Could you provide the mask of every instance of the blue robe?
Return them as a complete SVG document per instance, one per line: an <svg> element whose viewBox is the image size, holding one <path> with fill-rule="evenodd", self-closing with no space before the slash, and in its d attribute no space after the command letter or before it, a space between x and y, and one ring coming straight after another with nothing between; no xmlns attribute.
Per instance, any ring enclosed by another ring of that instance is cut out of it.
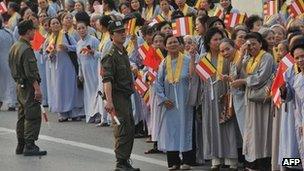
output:
<svg viewBox="0 0 304 171"><path fill-rule="evenodd" d="M79 61L79 77L82 77L84 81L84 107L86 118L86 122L89 122L89 119L97 113L99 113L99 112L95 110L97 104L93 102L95 102L97 97L98 85L98 78L99 74L98 69L98 60L100 53L98 52L97 51L99 43L100 43L97 38L96 38L92 36L88 35L83 39L79 40L77 44L77 53ZM94 55L90 54L84 55L86 54L79 53L82 49L87 47L88 45L92 48L91 49L95 50Z"/></svg>
<svg viewBox="0 0 304 171"><path fill-rule="evenodd" d="M42 93L42 105L48 105L48 100L47 102L48 97L47 90L46 73L46 67L45 63L46 59L45 57L47 56L44 56L42 51L35 51L35 56L37 60L37 64L39 72L39 74L41 79L40 86Z"/></svg>
<svg viewBox="0 0 304 171"><path fill-rule="evenodd" d="M298 158L300 157L298 147L297 137L295 123L295 116L296 118L295 111L295 102L293 97L289 101L288 99L282 104L281 111L281 120L280 137L279 144L278 163L281 164L280 160L281 161L283 161L283 158ZM294 84L295 72L294 74L294 69L293 67L289 69L284 73L284 78L285 82L289 85L293 85Z"/></svg>
<svg viewBox="0 0 304 171"><path fill-rule="evenodd" d="M5 28L1 28L0 31L0 49L1 47L0 54L0 83L1 81L0 88L0 102L5 102L8 106L9 107L14 107L17 102L16 91L16 85L10 73L9 62L8 64L9 53L10 47L14 44L15 40L15 39L11 31Z"/></svg>
<svg viewBox="0 0 304 171"><path fill-rule="evenodd" d="M156 92L159 99L158 104L160 107L160 127L158 139L158 149L164 151L175 151L184 152L192 150L192 138L193 118L193 114L192 107L188 104L189 86L190 86L189 81L190 80L189 69L190 58L186 56L184 57L183 66L179 82L174 85L171 84L167 81L166 74L167 76L165 59L160 65L158 76L156 84ZM169 110L164 106L163 102L167 100L171 100L174 104L174 108ZM172 59L172 69L174 74L177 63L177 59ZM175 87L177 92L175 95ZM178 103L178 109L176 105ZM176 98L178 102L176 102Z"/></svg>
<svg viewBox="0 0 304 171"><path fill-rule="evenodd" d="M55 113L59 113L61 117L67 118L68 117L77 117L83 114L79 109L82 107L83 98L81 98L81 91L77 88L76 81L76 73L73 65L69 56L67 52L63 51L57 51L54 58L52 61L49 54L48 57L49 72L48 82L47 80L48 86L49 103L50 111ZM68 47L68 51L76 51L76 42L74 38L70 36L69 38L71 43L70 46L65 36L63 36L63 40L62 44Z"/></svg>

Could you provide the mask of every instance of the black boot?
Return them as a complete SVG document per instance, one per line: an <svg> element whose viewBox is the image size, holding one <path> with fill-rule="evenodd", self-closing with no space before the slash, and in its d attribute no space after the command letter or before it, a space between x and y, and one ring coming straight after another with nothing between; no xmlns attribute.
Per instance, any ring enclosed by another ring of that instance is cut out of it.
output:
<svg viewBox="0 0 304 171"><path fill-rule="evenodd" d="M30 141L32 142L26 142L23 154L25 155L23 156L39 156L46 155L47 153L47 151L41 151L38 146L35 145L34 141Z"/></svg>
<svg viewBox="0 0 304 171"><path fill-rule="evenodd" d="M138 168L133 168L127 160L121 159L117 159L117 162L115 171L140 171L140 169Z"/></svg>
<svg viewBox="0 0 304 171"><path fill-rule="evenodd" d="M18 155L23 154L24 149L25 145L24 139L22 138L18 138L18 142L15 153Z"/></svg>

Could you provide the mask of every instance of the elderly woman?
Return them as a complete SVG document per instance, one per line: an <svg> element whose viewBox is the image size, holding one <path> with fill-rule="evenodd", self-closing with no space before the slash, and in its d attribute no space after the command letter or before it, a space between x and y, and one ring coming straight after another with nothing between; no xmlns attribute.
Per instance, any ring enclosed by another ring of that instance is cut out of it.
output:
<svg viewBox="0 0 304 171"><path fill-rule="evenodd" d="M156 86L156 92L159 99L158 104L161 108L160 118L160 125L158 145L159 150L166 151L169 170L184 169L190 169L190 163L193 161L189 161L191 153L188 152L192 149L192 116L193 118L192 108L187 101L189 94L189 85L190 75L189 70L190 58L184 54L180 53L179 49L181 45L177 37L168 34L164 41L165 46L168 52L168 55L160 65ZM181 160L179 156L181 152L183 156L182 167L181 165Z"/></svg>
<svg viewBox="0 0 304 171"><path fill-rule="evenodd" d="M207 31L205 38L205 43L207 54L204 58L207 58L213 65L217 69L217 74L202 83L203 90L202 101L202 109L203 117L202 115L203 137L204 153L205 159L212 159L212 165L211 169L216 170L220 169L220 165L224 162L233 170L237 170L237 148L236 135L235 128L237 123L233 119L229 119L225 120L225 116L229 115L226 110L225 107L228 102L227 94L228 90L228 86L227 81L222 79L222 75L228 75L229 71L229 60L224 58L220 53L219 49L219 45L220 41L224 38L222 31L216 28L212 28Z"/></svg>
<svg viewBox="0 0 304 171"><path fill-rule="evenodd" d="M263 21L261 17L257 15L250 15L252 16L248 16L250 17L246 19L245 24L248 29L252 32L258 32L262 26L263 25Z"/></svg>
<svg viewBox="0 0 304 171"><path fill-rule="evenodd" d="M238 87L241 85L246 85L245 106L245 126L243 140L243 153L248 164L248 169L261 170L270 170L271 144L272 126L271 101L269 98L266 90L269 85L269 81L271 81L274 62L274 60L271 54L267 52L268 47L266 42L260 34L255 32L247 34L245 38L251 44L244 44L250 56L249 59L245 57L244 63L244 67L246 74L246 79L237 79L230 84L234 87ZM253 96L259 93L259 97Z"/></svg>

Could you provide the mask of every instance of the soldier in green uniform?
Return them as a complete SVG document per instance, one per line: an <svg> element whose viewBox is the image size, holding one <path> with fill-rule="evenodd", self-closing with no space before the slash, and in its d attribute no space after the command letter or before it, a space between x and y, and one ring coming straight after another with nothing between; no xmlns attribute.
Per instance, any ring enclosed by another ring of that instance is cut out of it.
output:
<svg viewBox="0 0 304 171"><path fill-rule="evenodd" d="M108 54L102 59L101 64L102 65L101 74L103 78L104 87L104 91L106 100L105 109L113 116L115 113L121 124L114 126L115 148L115 152L117 161L116 166L116 171L139 171L140 169L132 167L129 162L130 157L132 150L134 139L135 129L134 120L132 112L131 97L132 92L133 94L133 82L129 59L126 50L123 45L126 39L126 35L124 27L122 21L114 21L109 24L108 28L113 44Z"/></svg>
<svg viewBox="0 0 304 171"><path fill-rule="evenodd" d="M20 35L20 40L15 43L12 47L9 54L9 65L11 72L12 76L17 84L17 98L19 105L18 114L18 118L16 131L18 140L18 144L16 150L16 154L24 154L24 156L35 156L46 155L47 151L40 151L39 147L34 143L38 138L39 133L41 125L41 109L40 107L42 96L39 84L40 78L38 71L37 62L32 48L30 42L34 37L35 29L32 21L22 21L18 26L18 31Z"/></svg>

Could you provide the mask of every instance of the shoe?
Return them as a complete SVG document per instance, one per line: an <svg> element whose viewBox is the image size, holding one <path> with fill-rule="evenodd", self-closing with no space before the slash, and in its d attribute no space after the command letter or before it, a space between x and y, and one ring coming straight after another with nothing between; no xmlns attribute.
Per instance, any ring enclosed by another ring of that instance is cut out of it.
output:
<svg viewBox="0 0 304 171"><path fill-rule="evenodd" d="M168 167L168 170L179 170L180 168L180 166L174 165L170 167Z"/></svg>
<svg viewBox="0 0 304 171"><path fill-rule="evenodd" d="M147 151L144 152L144 154L153 154L162 153L162 151L160 151L157 149L153 149L155 148L151 149Z"/></svg>
<svg viewBox="0 0 304 171"><path fill-rule="evenodd" d="M140 133L138 133L134 135L134 138L143 138L146 137L142 134Z"/></svg>
<svg viewBox="0 0 304 171"><path fill-rule="evenodd" d="M220 171L220 165L212 165L210 171Z"/></svg>
<svg viewBox="0 0 304 171"><path fill-rule="evenodd" d="M190 165L184 164L182 165L181 165L180 169L183 170L191 170L192 169Z"/></svg>
<svg viewBox="0 0 304 171"><path fill-rule="evenodd" d="M72 118L72 121L81 121L83 119L80 117L76 117Z"/></svg>
<svg viewBox="0 0 304 171"><path fill-rule="evenodd" d="M31 143L26 143L23 153L24 156L42 156L47 154L47 151L41 151L38 146L35 145L34 142L29 142Z"/></svg>
<svg viewBox="0 0 304 171"><path fill-rule="evenodd" d="M117 162L116 166L115 171L140 171L140 169L138 168L133 168L130 163L126 160L122 159L118 159Z"/></svg>
<svg viewBox="0 0 304 171"><path fill-rule="evenodd" d="M58 122L67 122L68 120L68 118L60 118L59 117Z"/></svg>
<svg viewBox="0 0 304 171"><path fill-rule="evenodd" d="M10 107L9 106L8 111L16 111L16 108L14 107Z"/></svg>
<svg viewBox="0 0 304 171"><path fill-rule="evenodd" d="M48 105L43 105L44 108L48 108L50 106Z"/></svg>
<svg viewBox="0 0 304 171"><path fill-rule="evenodd" d="M23 154L24 149L25 145L24 139L20 138L18 138L18 142L15 152L17 155Z"/></svg>

